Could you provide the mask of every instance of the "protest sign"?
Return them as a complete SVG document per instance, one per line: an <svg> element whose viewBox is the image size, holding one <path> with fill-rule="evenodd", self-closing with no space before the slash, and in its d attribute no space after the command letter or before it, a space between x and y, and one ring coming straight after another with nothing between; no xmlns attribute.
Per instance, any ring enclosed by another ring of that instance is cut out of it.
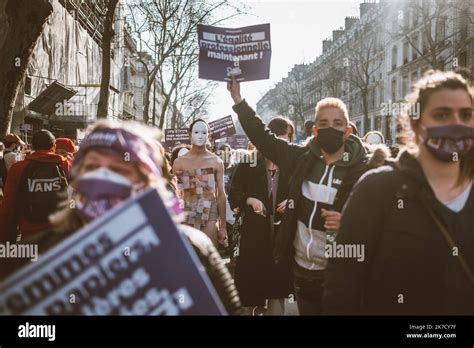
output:
<svg viewBox="0 0 474 348"><path fill-rule="evenodd" d="M150 189L117 207L52 248L33 263L19 270L0 284L0 315L16 315L216 315L225 313L223 306L188 240L176 227L156 190Z"/></svg>
<svg viewBox="0 0 474 348"><path fill-rule="evenodd" d="M189 136L188 132L188 128L183 128L179 129L165 129L165 141L164 146L166 151L170 152L174 147L180 144L190 144Z"/></svg>
<svg viewBox="0 0 474 348"><path fill-rule="evenodd" d="M225 143L229 145L232 149L247 149L248 142L248 138L246 135L236 134L234 135L226 138L222 138L226 141L222 142Z"/></svg>
<svg viewBox="0 0 474 348"><path fill-rule="evenodd" d="M271 55L270 24L262 24L253 26L232 29L201 25L198 26L198 41L200 49L199 68L199 78L220 81L226 81L230 80L230 76L235 75L239 81L249 81L260 80L269 78Z"/></svg>
<svg viewBox="0 0 474 348"><path fill-rule="evenodd" d="M247 149L247 146L249 141L247 136L245 135L235 135L234 140L234 144L233 148L236 149Z"/></svg>
<svg viewBox="0 0 474 348"><path fill-rule="evenodd" d="M231 136L235 134L236 130L234 125L233 120L231 115L224 117L208 123L210 128L213 139L216 140Z"/></svg>

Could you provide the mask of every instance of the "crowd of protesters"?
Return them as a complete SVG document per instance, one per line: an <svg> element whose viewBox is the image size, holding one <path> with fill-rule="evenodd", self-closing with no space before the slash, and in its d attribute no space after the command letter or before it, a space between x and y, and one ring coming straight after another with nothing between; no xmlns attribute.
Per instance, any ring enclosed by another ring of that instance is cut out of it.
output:
<svg viewBox="0 0 474 348"><path fill-rule="evenodd" d="M275 117L266 125L241 96L240 85L234 78L228 84L234 110L250 142L247 149L232 149L229 144L212 142L209 125L202 119L195 120L189 127L190 145L182 144L168 151L161 145L157 130L132 122L114 123L102 120L91 126L79 147L69 138L57 138L48 130L36 131L29 146L16 134L8 134L0 145L1 202L0 207L0 243L35 243L43 253L129 198L148 188L156 188L178 228L191 243L229 314L285 315L285 299L295 298L300 315L338 314L474 314L474 188L474 130L472 85L456 72L430 71L415 84L406 102L419 105L419 115L400 115L394 144L389 149L381 132L371 131L360 137L343 100L331 97L320 100L316 105L314 119L306 121L303 131L297 136L293 123L285 117ZM0 270L2 278L10 275L23 265L20 260L11 260ZM201 182L195 186L189 184L190 176Z"/></svg>

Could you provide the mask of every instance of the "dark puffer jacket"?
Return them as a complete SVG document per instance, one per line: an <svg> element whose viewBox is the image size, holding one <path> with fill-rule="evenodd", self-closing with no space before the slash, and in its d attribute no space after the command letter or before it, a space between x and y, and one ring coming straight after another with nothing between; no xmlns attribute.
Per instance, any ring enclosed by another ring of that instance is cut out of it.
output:
<svg viewBox="0 0 474 348"><path fill-rule="evenodd" d="M462 253L469 267L474 270L474 186L464 207L460 212L454 212L437 200L418 161L407 152L402 152L397 166L384 166L367 173L355 187L343 211L340 229L335 242L342 247L363 246L365 256L359 260L354 257L329 259L323 301L324 312L328 314L374 314L431 315L474 314L474 287L461 266L457 252ZM450 233L458 252L451 248L430 213L430 208Z"/></svg>

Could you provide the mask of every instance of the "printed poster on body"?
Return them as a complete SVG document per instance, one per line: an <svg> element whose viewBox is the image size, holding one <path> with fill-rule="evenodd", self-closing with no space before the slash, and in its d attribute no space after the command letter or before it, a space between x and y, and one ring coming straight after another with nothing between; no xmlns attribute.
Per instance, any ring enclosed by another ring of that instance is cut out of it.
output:
<svg viewBox="0 0 474 348"><path fill-rule="evenodd" d="M191 245L183 233L178 231L158 193L153 189L149 189L111 211L40 256L38 260L19 270L0 284L0 315L224 315L225 310Z"/></svg>

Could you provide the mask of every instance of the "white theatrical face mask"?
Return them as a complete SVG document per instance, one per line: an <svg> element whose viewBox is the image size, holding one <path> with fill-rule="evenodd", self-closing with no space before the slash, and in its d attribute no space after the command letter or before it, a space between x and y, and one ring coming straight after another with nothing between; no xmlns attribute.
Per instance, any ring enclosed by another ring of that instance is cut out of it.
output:
<svg viewBox="0 0 474 348"><path fill-rule="evenodd" d="M373 145L383 144L381 137L377 134L372 133L367 136L366 143Z"/></svg>
<svg viewBox="0 0 474 348"><path fill-rule="evenodd" d="M206 143L208 139L208 130L207 125L203 122L199 121L193 125L191 136L191 142L193 145L200 146L204 146Z"/></svg>

